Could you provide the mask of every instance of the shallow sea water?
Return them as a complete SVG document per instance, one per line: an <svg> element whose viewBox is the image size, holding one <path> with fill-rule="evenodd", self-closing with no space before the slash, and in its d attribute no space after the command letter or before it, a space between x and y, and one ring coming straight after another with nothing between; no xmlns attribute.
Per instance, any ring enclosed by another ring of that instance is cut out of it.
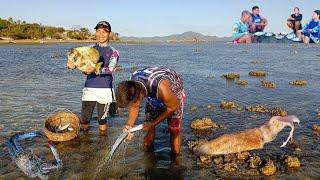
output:
<svg viewBox="0 0 320 180"><path fill-rule="evenodd" d="M271 177L285 179L320 179L320 152L319 137L312 135L312 125L320 123L317 113L320 109L320 55L319 46L313 45L306 46L302 44L265 44L237 45L222 43L202 43L197 44L113 44L120 52L119 64L123 67L122 71L116 72L114 86L130 77L131 67L135 63L138 67L159 66L164 66L172 68L182 75L187 96L187 100L183 122L183 132L182 155L175 160L171 162L169 136L166 121L157 127L157 136L154 148L157 153L145 153L142 148L144 132L137 133L133 141L122 144L116 153L112 163L104 163L103 159L106 155L110 147L120 133L127 116L127 110L123 110L118 116L110 117L108 121L108 136L99 136L97 130L98 122L93 119L91 123L92 127L88 134L80 133L78 138L69 142L56 143L56 147L63 161L63 167L57 171L52 171L49 175L49 179L113 179L190 179L235 178L239 179L254 178L264 178L262 175L248 176L239 171L229 172L216 171L213 167L199 167L195 156L191 154L187 146L187 141L203 138L214 138L220 135L259 126L269 119L268 115L258 114L256 119L252 117L253 113L233 110L220 110L219 105L221 100L227 100L234 101L244 107L250 105L264 104L270 107L276 106L285 108L289 114L296 115L301 119L300 126L296 126L294 138L301 146L303 151L295 154L289 147L279 148L289 133L289 128L282 131L273 142L266 144L263 150L253 151L261 157L269 157L273 159L285 154L294 154L299 157L302 165L299 170L281 170ZM0 45L0 142L17 132L24 132L36 130L42 130L46 117L57 111L70 110L80 115L82 89L86 77L77 70L71 71L66 70L66 55L69 49L73 47L88 44L57 44L53 45ZM0 179L28 179L9 158L8 151L4 146L0 144ZM190 123L194 118L211 117L216 123L224 125L226 129L219 129L208 135L203 136L191 133ZM49 160L53 160L47 145L46 138L23 142L24 147ZM240 73L241 79L249 81L247 86L238 86L231 81L227 81L220 76L230 72ZM267 71L267 76L263 78L256 78L247 76L249 71L261 69ZM263 79L274 81L278 86L274 89L262 88L259 82ZM289 80L304 79L308 81L307 86L299 87L289 85ZM205 107L209 104L213 104L215 110L209 110ZM143 123L143 110L137 123ZM197 111L193 113L190 110L191 106L197 106ZM257 60L256 64L250 63Z"/></svg>

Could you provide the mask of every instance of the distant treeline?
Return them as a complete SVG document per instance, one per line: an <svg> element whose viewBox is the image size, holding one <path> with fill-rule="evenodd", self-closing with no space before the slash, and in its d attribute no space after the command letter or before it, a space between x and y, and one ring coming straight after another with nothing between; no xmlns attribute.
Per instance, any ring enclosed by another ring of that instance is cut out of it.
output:
<svg viewBox="0 0 320 180"><path fill-rule="evenodd" d="M76 28L72 30L66 30L61 27L46 26L36 23L28 23L24 21L19 21L21 20L14 21L13 18L3 19L0 18L0 38L2 37L16 39L14 40L21 39L64 39L62 40L71 39L84 40L91 39L95 39L94 35L90 33L89 29L85 28ZM110 39L115 41L119 40L119 33L111 33Z"/></svg>

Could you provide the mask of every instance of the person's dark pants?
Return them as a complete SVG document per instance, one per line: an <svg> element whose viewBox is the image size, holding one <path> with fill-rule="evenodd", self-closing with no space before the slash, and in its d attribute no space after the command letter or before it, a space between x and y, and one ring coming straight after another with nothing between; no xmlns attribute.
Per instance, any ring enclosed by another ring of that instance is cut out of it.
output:
<svg viewBox="0 0 320 180"><path fill-rule="evenodd" d="M93 111L96 105L97 105L98 119L99 126L100 125L105 125L106 123L106 118L102 119L101 119L105 112L105 104L101 104L95 101L82 101L81 121L81 124L89 124L92 117Z"/></svg>
<svg viewBox="0 0 320 180"><path fill-rule="evenodd" d="M295 25L296 21L295 20L290 20L290 21L293 25L293 30L295 34L297 30L296 31L296 23ZM296 22L300 23L299 29L298 30L301 30L302 29L302 25L301 25L300 21L298 21Z"/></svg>

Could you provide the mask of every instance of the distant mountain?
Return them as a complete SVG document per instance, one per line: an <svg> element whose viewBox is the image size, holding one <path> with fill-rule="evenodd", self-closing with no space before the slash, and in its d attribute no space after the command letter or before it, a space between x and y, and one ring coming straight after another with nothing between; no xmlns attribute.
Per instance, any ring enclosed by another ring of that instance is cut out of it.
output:
<svg viewBox="0 0 320 180"><path fill-rule="evenodd" d="M121 41L130 41L149 42L186 42L191 41L189 42L198 41L229 41L232 39L228 37L227 37L207 36L196 32L189 31L181 34L176 34L167 36L163 36L145 37L121 37Z"/></svg>

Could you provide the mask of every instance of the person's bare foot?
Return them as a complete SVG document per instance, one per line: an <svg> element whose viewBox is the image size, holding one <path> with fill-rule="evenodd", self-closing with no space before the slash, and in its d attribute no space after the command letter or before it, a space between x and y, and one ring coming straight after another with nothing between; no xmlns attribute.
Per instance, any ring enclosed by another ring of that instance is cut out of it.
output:
<svg viewBox="0 0 320 180"><path fill-rule="evenodd" d="M99 125L99 135L104 136L108 135L107 134L107 125L105 124L103 125Z"/></svg>
<svg viewBox="0 0 320 180"><path fill-rule="evenodd" d="M81 124L81 130L85 132L89 131L89 124Z"/></svg>

